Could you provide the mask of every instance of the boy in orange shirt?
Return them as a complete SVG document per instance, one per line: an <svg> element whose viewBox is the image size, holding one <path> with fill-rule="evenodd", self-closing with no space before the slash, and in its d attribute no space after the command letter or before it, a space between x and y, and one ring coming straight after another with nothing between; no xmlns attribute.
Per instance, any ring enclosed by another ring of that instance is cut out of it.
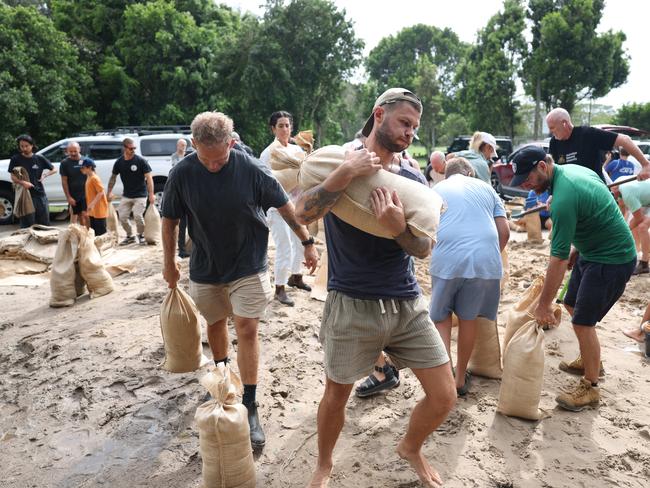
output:
<svg viewBox="0 0 650 488"><path fill-rule="evenodd" d="M89 159L87 159L82 162L81 171L86 177L85 190L87 206L87 213L90 219L90 226L95 232L96 237L107 233L106 221L108 216L108 203L104 187L99 177L95 172L95 162Z"/></svg>

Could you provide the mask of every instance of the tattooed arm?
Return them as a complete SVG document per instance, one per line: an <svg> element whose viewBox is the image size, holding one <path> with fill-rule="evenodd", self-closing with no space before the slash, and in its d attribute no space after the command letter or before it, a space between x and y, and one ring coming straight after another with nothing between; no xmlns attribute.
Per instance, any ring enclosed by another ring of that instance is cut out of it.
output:
<svg viewBox="0 0 650 488"><path fill-rule="evenodd" d="M417 237L411 233L410 229L407 226L404 232L394 237L395 240L406 253L417 258L423 259L428 257L430 255L433 245L433 241L427 237Z"/></svg>
<svg viewBox="0 0 650 488"><path fill-rule="evenodd" d="M113 196L112 191L114 186L116 182L117 176L116 174L112 173L108 183L107 198L109 201L113 199Z"/></svg>
<svg viewBox="0 0 650 488"><path fill-rule="evenodd" d="M355 177L373 174L382 168L378 157L365 149L347 152L343 163L326 178L322 183L311 189L304 192L296 203L296 216L298 222L305 225L317 220L329 212L345 189Z"/></svg>

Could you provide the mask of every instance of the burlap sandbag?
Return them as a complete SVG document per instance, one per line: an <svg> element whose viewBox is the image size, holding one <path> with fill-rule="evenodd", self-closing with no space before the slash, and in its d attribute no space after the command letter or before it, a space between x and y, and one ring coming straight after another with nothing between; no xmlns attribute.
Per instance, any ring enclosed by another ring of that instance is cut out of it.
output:
<svg viewBox="0 0 650 488"><path fill-rule="evenodd" d="M502 377L501 352L497 323L484 317L477 317L476 322L476 338L473 350L468 363L468 369L475 375L498 379Z"/></svg>
<svg viewBox="0 0 650 488"><path fill-rule="evenodd" d="M520 327L532 319L534 319L534 311L538 304L544 284L544 278L539 275L524 292L517 303L508 311L506 321L506 328L503 343L503 348L504 354L508 343ZM553 312L557 323L561 322L562 312L561 307L556 304L553 307Z"/></svg>
<svg viewBox="0 0 650 488"><path fill-rule="evenodd" d="M241 383L238 377L227 367L220 364L215 371L207 374L200 381L203 386L208 389L213 399L200 405L196 411L195 418L199 431L199 450L202 460L202 476L204 488L254 488L256 484L256 473L250 441L250 435L246 407L237 401L237 394L241 389Z"/></svg>
<svg viewBox="0 0 650 488"><path fill-rule="evenodd" d="M86 282L91 298L99 297L111 293L114 289L113 281L110 275L105 269L100 254L95 245L94 240L95 236L93 230L77 225L70 225L70 230L79 236L79 267L81 276Z"/></svg>
<svg viewBox="0 0 650 488"><path fill-rule="evenodd" d="M523 217L521 221L525 222L525 226L527 234L527 240L531 242L536 243L542 242L543 238L542 233L540 216L538 212L530 214Z"/></svg>
<svg viewBox="0 0 650 488"><path fill-rule="evenodd" d="M14 215L18 218L35 213L33 202L30 191L22 186L23 185L14 184L14 192L15 196L14 201ZM22 181L29 181L29 176L26 169L22 167L17 167L12 170L15 177Z"/></svg>
<svg viewBox="0 0 650 488"><path fill-rule="evenodd" d="M288 169L276 170L272 170L272 173L278 181L284 190L288 193L292 192L298 185L298 178L299 170L294 168L286 168Z"/></svg>
<svg viewBox="0 0 650 488"><path fill-rule="evenodd" d="M76 297L82 296L86 291L86 284L85 280L82 276L80 270L79 264L77 261L75 264L75 287Z"/></svg>
<svg viewBox="0 0 650 488"><path fill-rule="evenodd" d="M304 131L300 131L294 138L294 142L300 147L308 154L313 151L314 141L313 130L306 130Z"/></svg>
<svg viewBox="0 0 650 488"><path fill-rule="evenodd" d="M75 262L77 257L79 244L78 236L68 229L63 229L59 235L59 239L52 265L50 275L51 296L49 305L52 307L64 307L73 305L77 296L76 285L76 275Z"/></svg>
<svg viewBox="0 0 650 488"><path fill-rule="evenodd" d="M506 347L503 359L503 372L499 394L497 411L505 415L534 420L538 420L546 415L538 409L542 386L544 370L544 333L534 320L529 320L517 330Z"/></svg>
<svg viewBox="0 0 650 488"><path fill-rule="evenodd" d="M194 371L201 366L202 354L201 335L199 313L191 297L182 290L177 287L170 290L161 305L160 324L166 354L165 361L162 367L170 372L181 373Z"/></svg>
<svg viewBox="0 0 650 488"><path fill-rule="evenodd" d="M272 170L295 169L299 169L305 158L306 153L295 151L293 148L289 149L284 146L276 140L271 144L270 151L270 165Z"/></svg>
<svg viewBox="0 0 650 488"><path fill-rule="evenodd" d="M385 187L396 191L404 207L406 221L412 233L417 236L427 236L435 241L443 202L440 196L427 186L381 169L373 175L353 179L331 210L335 215L352 226L376 236L390 239L393 237L376 221L371 202L371 194L377 187ZM303 191L314 187L323 182L331 172L340 166L344 159L346 150L339 146L327 146L315 151L305 158L298 176L300 186Z"/></svg>
<svg viewBox="0 0 650 488"><path fill-rule="evenodd" d="M112 203L109 201L108 208L107 227L107 231L110 232L115 242L117 242L118 238L119 219L116 211Z"/></svg>
<svg viewBox="0 0 650 488"><path fill-rule="evenodd" d="M162 227L160 215L155 205L149 205L144 215L145 228L144 229L144 237L147 244L154 245L161 241L161 227Z"/></svg>

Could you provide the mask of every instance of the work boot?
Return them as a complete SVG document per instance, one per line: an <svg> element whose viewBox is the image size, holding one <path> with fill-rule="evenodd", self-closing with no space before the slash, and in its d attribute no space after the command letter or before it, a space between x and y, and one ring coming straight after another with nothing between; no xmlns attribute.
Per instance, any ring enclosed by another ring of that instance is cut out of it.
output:
<svg viewBox="0 0 650 488"><path fill-rule="evenodd" d="M633 270L633 275L645 274L650 273L650 269L648 261L644 261L640 260L637 264L637 265L634 271Z"/></svg>
<svg viewBox="0 0 650 488"><path fill-rule="evenodd" d="M590 406L596 406L599 404L600 398L599 388L596 386L592 386L591 382L585 378L581 378L579 383L573 391L562 393L556 397L556 401L561 408L575 412L580 411L584 408Z"/></svg>
<svg viewBox="0 0 650 488"><path fill-rule="evenodd" d="M293 287L304 290L309 292L312 290L310 286L304 283L302 274L294 274L289 277L287 284L288 286Z"/></svg>
<svg viewBox="0 0 650 488"><path fill-rule="evenodd" d="M286 293L285 288L284 286L276 286L275 297L279 302L285 305L292 307L295 305L294 301L289 298Z"/></svg>
<svg viewBox="0 0 650 488"><path fill-rule="evenodd" d="M577 356L579 357L569 363L561 361L559 365L559 369L570 374L579 375L584 375L584 367L581 356ZM602 362L601 360L600 365L599 377L603 377L605 373Z"/></svg>
<svg viewBox="0 0 650 488"><path fill-rule="evenodd" d="M259 420L257 409L259 403L254 402L247 406L248 414L248 420L250 431L250 435L251 445L254 450L260 449L264 447L265 443L265 435Z"/></svg>
<svg viewBox="0 0 650 488"><path fill-rule="evenodd" d="M135 237L133 236L128 236L122 241L121 241L119 245L122 246L128 245L134 243L135 241Z"/></svg>

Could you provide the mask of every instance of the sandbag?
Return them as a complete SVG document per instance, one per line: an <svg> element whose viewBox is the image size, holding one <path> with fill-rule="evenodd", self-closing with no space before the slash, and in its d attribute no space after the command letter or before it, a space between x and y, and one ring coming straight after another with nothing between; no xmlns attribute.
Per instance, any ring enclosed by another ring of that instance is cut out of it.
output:
<svg viewBox="0 0 650 488"><path fill-rule="evenodd" d="M23 185L14 184L14 208L13 210L15 217L20 218L35 213L35 209L30 191L22 186ZM26 169L22 167L15 167L12 171L15 177L22 181L29 181L29 176Z"/></svg>
<svg viewBox="0 0 650 488"><path fill-rule="evenodd" d="M194 371L201 366L202 354L201 335L199 313L191 297L179 288L170 289L161 306L160 321L162 334L166 355L165 360L162 367L170 372L181 373Z"/></svg>
<svg viewBox="0 0 650 488"><path fill-rule="evenodd" d="M75 293L77 298L85 294L86 290L86 284L85 280L81 275L79 264L77 261L75 264Z"/></svg>
<svg viewBox="0 0 650 488"><path fill-rule="evenodd" d="M498 379L502 377L501 352L497 323L484 317L477 317L476 322L476 338L473 350L468 363L468 369L475 375Z"/></svg>
<svg viewBox="0 0 650 488"><path fill-rule="evenodd" d="M340 197L332 209L334 214L347 223L363 231L379 237L390 239L394 238L376 221L371 201L371 194L377 187L385 187L396 191L403 205L407 224L415 236L427 236L436 242L436 235L443 204L442 198L433 190L426 186L382 169L373 175L354 178ZM342 164L346 150L339 146L327 146L315 151L306 157L300 168L298 179L300 187L304 191L312 188L323 182L329 174Z"/></svg>
<svg viewBox="0 0 650 488"><path fill-rule="evenodd" d="M272 174L278 181L284 190L288 193L292 192L298 185L298 178L299 170L292 168L285 169L277 170L272 170Z"/></svg>
<svg viewBox="0 0 650 488"><path fill-rule="evenodd" d="M299 131L294 138L295 144L302 148L307 154L311 153L313 150L314 142L313 131L311 130Z"/></svg>
<svg viewBox="0 0 650 488"><path fill-rule="evenodd" d="M508 343L513 336L520 327L532 319L534 319L534 311L538 304L544 284L544 278L539 275L524 292L517 303L508 311L506 321L506 328L503 343L503 348L504 354ZM556 321L559 325L562 315L562 311L560 305L554 304L553 311Z"/></svg>
<svg viewBox="0 0 650 488"><path fill-rule="evenodd" d="M296 151L292 148L290 149L284 146L276 140L271 144L270 151L270 165L272 170L295 169L299 169L305 158L306 154L307 153Z"/></svg>
<svg viewBox="0 0 650 488"><path fill-rule="evenodd" d="M96 298L111 293L114 289L113 281L110 275L105 269L99 252L95 246L94 240L95 236L93 230L74 224L70 226L70 230L78 235L79 241L79 267L81 276L86 282L91 298Z"/></svg>
<svg viewBox="0 0 650 488"><path fill-rule="evenodd" d="M48 244L57 243L60 231L60 229L56 227L47 226L38 224L34 224L28 229L30 234L38 243L43 244Z"/></svg>
<svg viewBox="0 0 650 488"><path fill-rule="evenodd" d="M525 226L527 234L527 241L534 243L538 243L543 241L540 216L538 212L523 216L522 219L525 223Z"/></svg>
<svg viewBox="0 0 650 488"><path fill-rule="evenodd" d="M116 211L112 203L108 202L107 230L112 236L115 242L117 242L118 238L119 219Z"/></svg>
<svg viewBox="0 0 650 488"><path fill-rule="evenodd" d="M64 229L60 233L55 255L52 264L50 276L50 280L51 296L49 304L52 307L64 307L73 305L77 296L75 283L76 276L75 261L77 257L79 244L78 236L68 229Z"/></svg>
<svg viewBox="0 0 650 488"><path fill-rule="evenodd" d="M534 420L538 420L546 415L538 409L542 386L544 370L544 333L534 320L529 320L517 330L506 347L503 359L503 372L499 394L497 411L505 415Z"/></svg>
<svg viewBox="0 0 650 488"><path fill-rule="evenodd" d="M155 205L150 204L147 209L144 215L144 221L145 225L144 232L144 237L147 244L154 245L161 241L161 227L162 227L160 215Z"/></svg>
<svg viewBox="0 0 650 488"><path fill-rule="evenodd" d="M250 434L247 416L247 408L242 404L237 402L237 395L241 388L241 382L235 373L221 363L216 369L201 378L200 382L210 393L213 399L204 403L197 408L195 418L199 431L199 450L202 460L202 476L204 488L254 488L256 484L256 473L250 441Z"/></svg>

